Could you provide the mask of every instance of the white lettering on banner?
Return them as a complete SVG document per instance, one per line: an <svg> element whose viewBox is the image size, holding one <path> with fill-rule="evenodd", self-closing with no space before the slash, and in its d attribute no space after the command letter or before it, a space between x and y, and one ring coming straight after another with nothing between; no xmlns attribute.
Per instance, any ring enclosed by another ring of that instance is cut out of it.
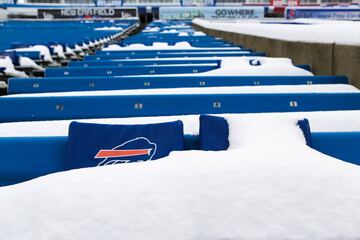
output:
<svg viewBox="0 0 360 240"><path fill-rule="evenodd" d="M245 6L247 7L180 7L160 7L160 19L166 19L189 20L198 17L208 19L217 19L221 18L228 19L244 19L259 18L263 18L265 13L264 7L251 7Z"/></svg>
<svg viewBox="0 0 360 240"><path fill-rule="evenodd" d="M115 14L115 10L110 8L96 8L98 9L90 8L81 8L77 9L61 9L61 16L75 17L76 16L114 16Z"/></svg>
<svg viewBox="0 0 360 240"><path fill-rule="evenodd" d="M246 10L240 9L242 10L236 9L217 9L215 12L216 16L221 17L231 16L242 15L240 16L247 15L254 15L254 10L252 9L244 9Z"/></svg>

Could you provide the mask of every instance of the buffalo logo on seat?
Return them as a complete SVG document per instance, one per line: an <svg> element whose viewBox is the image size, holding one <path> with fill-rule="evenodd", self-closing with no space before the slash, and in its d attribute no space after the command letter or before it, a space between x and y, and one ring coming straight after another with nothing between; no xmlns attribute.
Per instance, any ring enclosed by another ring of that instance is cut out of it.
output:
<svg viewBox="0 0 360 240"><path fill-rule="evenodd" d="M152 160L155 154L157 149L157 145L144 137L137 137L137 138L129 140L111 149L100 149L94 158L97 159L103 159L97 166L113 165L113 164L133 162L145 161Z"/></svg>

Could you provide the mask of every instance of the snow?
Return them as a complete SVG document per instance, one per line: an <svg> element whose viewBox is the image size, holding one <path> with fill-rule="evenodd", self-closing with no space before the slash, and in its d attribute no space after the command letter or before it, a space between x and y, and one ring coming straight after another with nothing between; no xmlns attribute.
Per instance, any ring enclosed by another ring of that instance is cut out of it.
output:
<svg viewBox="0 0 360 240"><path fill-rule="evenodd" d="M346 84L321 84L317 85L284 85L264 86L220 87L208 87L186 88L175 88L153 89L127 90L118 90L96 91L63 92L45 93L21 94L16 94L3 96L0 98L38 97L42 97L79 96L109 96L132 95L157 95L180 94L226 94L245 93L249 94L266 93L359 93L359 90L354 86Z"/></svg>
<svg viewBox="0 0 360 240"><path fill-rule="evenodd" d="M360 167L325 155L306 146L303 134L296 122L304 118L308 118L313 132L329 132L360 131L360 111L329 111L324 112L269 113L255 114L221 114L228 120L230 131L229 137L230 147L228 151L193 151L173 152L167 157L159 160L94 168L89 168L51 174L21 184L0 188L0 239L70 240L75 239L124 239L129 240L142 239L157 240L168 239L179 240L204 239L360 239L360 205ZM222 87L101 91L10 95L5 98L24 97L116 95L186 94L239 93L308 93L337 92L358 93L359 89L345 84L318 85ZM248 76L261 75L311 76L307 71L294 67L290 59L253 57L222 58L221 68L197 75L227 76L238 75ZM27 136L67 136L70 120L51 121L0 123L0 137ZM78 120L84 122L123 124L133 124L163 122L179 119L184 120L184 131L188 134L198 134L199 115L181 116ZM152 49L171 47L161 43L155 43ZM249 60L257 60L261 66L250 66ZM33 64L24 58L22 64ZM190 47L184 43L174 47ZM185 25L175 25L177 29ZM80 49L88 46L75 46ZM141 49L145 46L132 46ZM144 31L156 31L152 28Z"/></svg>
<svg viewBox="0 0 360 240"><path fill-rule="evenodd" d="M188 38L189 34L188 32L181 32L177 35L180 37L181 36L187 36Z"/></svg>
<svg viewBox="0 0 360 240"><path fill-rule="evenodd" d="M53 174L20 184L6 187L0 189L0 239L59 239L63 240L78 239L157 239L189 240L194 239L360 239L360 229L358 225L360 221L360 167L325 155L309 148L299 140L301 133L292 126L291 132L287 136L287 145L277 137L259 147L257 142L262 140L263 135L248 122L241 130L248 129L240 147L226 151L194 151L174 152L168 157L159 160L69 171ZM267 127L285 131L282 127L283 122L273 122Z"/></svg>
<svg viewBox="0 0 360 240"><path fill-rule="evenodd" d="M127 46L122 47L117 44L112 44L102 49L105 51L110 51L131 50L182 50L180 49L189 50L193 50L191 49L199 50L197 49L206 50L221 50L225 48L208 48L192 47L189 42L182 41L180 42L176 42L175 45L168 45L168 43L164 42L154 42L152 46L147 46L143 44L139 43L131 44ZM237 50L241 50L241 48L237 47L230 47L232 48L227 48L225 49Z"/></svg>
<svg viewBox="0 0 360 240"><path fill-rule="evenodd" d="M95 47L96 43L95 45L95 42L91 41L89 41L89 47L92 47L90 48Z"/></svg>
<svg viewBox="0 0 360 240"><path fill-rule="evenodd" d="M160 30L160 28L158 27L152 27L154 28L150 27L147 27L143 30L141 31L145 33L148 32L159 32Z"/></svg>
<svg viewBox="0 0 360 240"><path fill-rule="evenodd" d="M229 57L221 60L221 68L202 73L198 73L197 75L213 76L312 76L313 74L306 70L297 67L293 65L291 59L285 58L254 57ZM256 61L261 64L258 66L254 66L250 64L252 61Z"/></svg>
<svg viewBox="0 0 360 240"><path fill-rule="evenodd" d="M40 52L41 56L45 57L43 59L44 61L52 63L53 61L52 57L51 56L50 51L47 46L41 45L36 45L29 47L25 48L21 48L13 49L18 52L25 51L36 51ZM11 51L12 51L12 49L8 50Z"/></svg>
<svg viewBox="0 0 360 240"><path fill-rule="evenodd" d="M82 52L82 48L77 44L75 44L73 51L76 52Z"/></svg>
<svg viewBox="0 0 360 240"><path fill-rule="evenodd" d="M324 111L322 112L305 112L283 113L268 113L246 114L224 114L218 115L224 117L231 121L231 119L261 119L281 119L296 120L307 118L310 122L312 132L360 132L360 111ZM0 123L0 137L31 136L68 136L68 126L72 120L56 120L54 121L15 122L7 123ZM173 116L151 117L119 118L97 119L74 119L77 121L84 122L110 124L142 124L164 122L179 120L180 118L184 123L184 132L187 134L198 135L199 131L199 115L187 115L185 116Z"/></svg>
<svg viewBox="0 0 360 240"><path fill-rule="evenodd" d="M200 31L195 31L191 33L192 32L185 32L174 29L169 29L171 30L164 30L159 33L164 34L178 33L178 36L190 36L190 34L193 36L206 36L206 34Z"/></svg>
<svg viewBox="0 0 360 240"><path fill-rule="evenodd" d="M321 43L332 43L352 45L360 45L360 22L352 21L323 20L313 19L280 20L281 22L285 22L306 23L304 24L265 24L261 22L272 22L268 20L233 20L229 21L221 20L212 20L196 19L192 22L206 28L219 30L263 37L274 39L278 39L290 41L312 42Z"/></svg>
<svg viewBox="0 0 360 240"><path fill-rule="evenodd" d="M35 63L33 60L27 57L22 57L22 55L19 59L19 63L20 67L26 68L30 68L40 71L44 71L44 68Z"/></svg>
<svg viewBox="0 0 360 240"><path fill-rule="evenodd" d="M174 33L179 33L179 31L175 29L172 29L168 30L164 30L160 32L161 34Z"/></svg>
<svg viewBox="0 0 360 240"><path fill-rule="evenodd" d="M58 57L62 59L66 59L66 56L64 54L63 47L60 45L53 45L54 52Z"/></svg>
<svg viewBox="0 0 360 240"><path fill-rule="evenodd" d="M290 144L302 145L306 144L303 133L297 125L299 119L294 116L281 116L267 115L244 117L236 115L226 117L229 127L229 149L234 149L249 145L247 144L257 145L261 148L267 145L276 143L283 146L287 146Z"/></svg>
<svg viewBox="0 0 360 240"><path fill-rule="evenodd" d="M24 72L16 70L14 66L10 57L6 56L4 58L0 58L0 68L5 68L4 73L9 76L16 77L20 77L24 78L28 77Z"/></svg>
<svg viewBox="0 0 360 240"><path fill-rule="evenodd" d="M6 89L7 87L7 83L3 81L0 81L0 89Z"/></svg>
<svg viewBox="0 0 360 240"><path fill-rule="evenodd" d="M80 46L82 50L89 50L89 45L85 43L84 43Z"/></svg>
<svg viewBox="0 0 360 240"><path fill-rule="evenodd" d="M167 42L154 42L153 45L154 48L167 48L169 46Z"/></svg>
<svg viewBox="0 0 360 240"><path fill-rule="evenodd" d="M200 31L195 31L193 34L193 36L206 36L206 34Z"/></svg>
<svg viewBox="0 0 360 240"><path fill-rule="evenodd" d="M285 58L256 57L255 57L212 57L208 60L221 60L221 66L220 68L200 73L176 74L162 74L161 76L311 76L314 75L310 72L301 68L294 66L291 59ZM177 60L184 60L184 58L160 58L156 61ZM192 60L203 59L203 58L190 57L185 60ZM261 64L258 66L254 66L249 63L255 61ZM130 60L133 61L139 61L143 59ZM150 76L160 76L154 74ZM116 61L122 61L120 60L113 60ZM148 76L150 75L142 75L144 76Z"/></svg>
<svg viewBox="0 0 360 240"><path fill-rule="evenodd" d="M121 27L117 27L113 26L111 27L103 27L93 29L96 31L121 31L125 30Z"/></svg>
<svg viewBox="0 0 360 240"><path fill-rule="evenodd" d="M70 55L75 56L76 55L74 51L70 48L67 46L66 45L66 49L65 53Z"/></svg>
<svg viewBox="0 0 360 240"><path fill-rule="evenodd" d="M191 26L190 25L182 24L175 24L177 25L164 26L163 29L191 29Z"/></svg>
<svg viewBox="0 0 360 240"><path fill-rule="evenodd" d="M14 68L14 66L10 57L7 56L3 57L3 55L0 59L0 67L3 68L7 69L10 68Z"/></svg>

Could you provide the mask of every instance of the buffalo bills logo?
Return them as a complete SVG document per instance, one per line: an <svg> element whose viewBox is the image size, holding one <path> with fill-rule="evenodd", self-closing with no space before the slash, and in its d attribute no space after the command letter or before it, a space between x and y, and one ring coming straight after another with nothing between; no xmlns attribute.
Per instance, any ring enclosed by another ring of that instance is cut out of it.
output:
<svg viewBox="0 0 360 240"><path fill-rule="evenodd" d="M135 162L152 160L155 154L157 149L157 145L155 143L151 142L145 137L137 137L126 142L111 149L102 149L96 154L95 159L104 159L96 166L114 165L112 164L122 163Z"/></svg>

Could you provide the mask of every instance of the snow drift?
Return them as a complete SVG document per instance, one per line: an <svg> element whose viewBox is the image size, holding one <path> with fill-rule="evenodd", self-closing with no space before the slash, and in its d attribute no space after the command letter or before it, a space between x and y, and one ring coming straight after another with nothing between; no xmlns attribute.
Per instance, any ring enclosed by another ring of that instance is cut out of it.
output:
<svg viewBox="0 0 360 240"><path fill-rule="evenodd" d="M284 122L272 122L266 128L262 127L262 135L246 121L239 124L247 131L241 142L235 149L217 152L190 151L186 152L173 152L169 157L154 161L77 170L49 175L22 184L0 188L0 239L128 239L173 239L178 240L189 239L360 239L360 204L360 167L329 157L307 147L301 140L301 133L289 121L286 129L293 127L291 134L287 135L286 145L275 136L271 141L258 145L256 139L260 141L268 129L281 131Z"/></svg>

